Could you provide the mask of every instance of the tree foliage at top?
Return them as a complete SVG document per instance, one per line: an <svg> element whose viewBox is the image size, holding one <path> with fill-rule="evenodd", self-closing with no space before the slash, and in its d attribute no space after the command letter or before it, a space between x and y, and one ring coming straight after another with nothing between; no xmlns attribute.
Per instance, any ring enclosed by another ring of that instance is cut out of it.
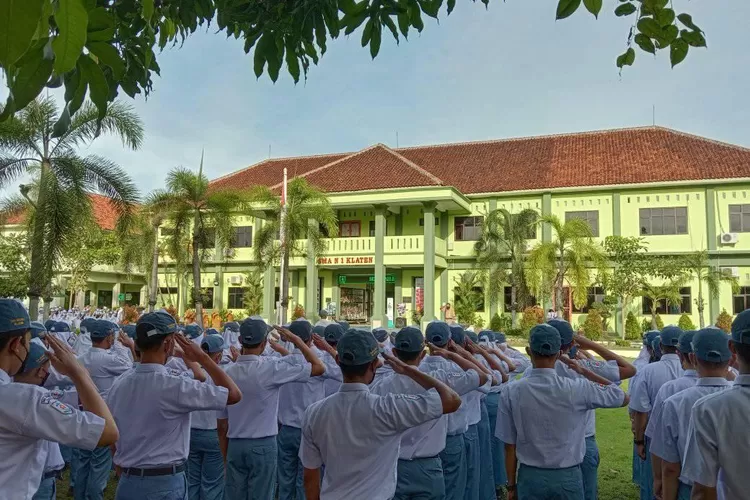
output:
<svg viewBox="0 0 750 500"><path fill-rule="evenodd" d="M208 28L211 23L227 36L243 40L245 53L251 53L255 75L260 77L265 71L274 82L284 67L296 83L325 54L329 41L341 36L357 35L373 59L379 54L384 34L397 42L423 30L426 18L438 19L441 13L450 14L457 5L455 0L58 0L0 0L0 66L4 71L9 90L9 97L0 116L0 121L22 109L38 96L45 87L64 87L66 106L54 128L57 136L66 130L87 95L96 104L100 121L105 117L107 107L121 91L132 97L142 93L146 95L153 90L153 74L161 74L156 52L166 47L180 44L200 27ZM704 33L687 13L674 10L673 3L685 4L687 0L620 0L614 11L616 16L633 19L627 38L625 52L615 60L619 69L633 64L636 56L634 44L647 54L668 49L672 66L684 61L690 47L706 47ZM597 18L604 0L558 0L556 19L566 19L583 6ZM487 6L490 0L480 0Z"/></svg>
<svg viewBox="0 0 750 500"><path fill-rule="evenodd" d="M0 276L0 297L24 298L27 294L30 270L30 250L27 237L25 232L21 232L17 234L0 235L0 269L2 269Z"/></svg>

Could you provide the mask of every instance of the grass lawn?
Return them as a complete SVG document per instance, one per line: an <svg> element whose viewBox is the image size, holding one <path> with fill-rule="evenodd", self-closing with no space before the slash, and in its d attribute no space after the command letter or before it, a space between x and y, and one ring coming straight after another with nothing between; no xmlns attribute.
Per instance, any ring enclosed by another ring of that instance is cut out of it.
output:
<svg viewBox="0 0 750 500"><path fill-rule="evenodd" d="M638 489L632 482L632 436L627 408L597 410L596 422L597 426L597 440L600 452L599 483L599 500L636 500L640 497ZM57 500L73 500L72 496L68 496L68 474L67 470L62 481L58 481L58 487ZM105 493L104 500L114 500L116 485L116 480L113 474Z"/></svg>

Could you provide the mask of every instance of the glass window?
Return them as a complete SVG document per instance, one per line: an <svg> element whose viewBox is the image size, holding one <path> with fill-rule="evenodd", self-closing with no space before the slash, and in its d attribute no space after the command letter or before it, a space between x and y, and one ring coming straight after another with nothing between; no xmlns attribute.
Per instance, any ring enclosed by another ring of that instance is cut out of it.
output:
<svg viewBox="0 0 750 500"><path fill-rule="evenodd" d="M592 236L597 237L599 236L599 211L573 211L571 212L565 212L565 220L568 221L574 219L581 219L587 222L590 228L591 228Z"/></svg>
<svg viewBox="0 0 750 500"><path fill-rule="evenodd" d="M750 232L750 204L738 204L734 205L729 205L729 210L730 232Z"/></svg>
<svg viewBox="0 0 750 500"><path fill-rule="evenodd" d="M573 303L573 312L582 313L588 313L591 306L596 302L602 303L604 299L605 295L605 290L601 287L589 287L587 290L587 301L586 305L580 308L576 307Z"/></svg>
<svg viewBox="0 0 750 500"><path fill-rule="evenodd" d="M455 241L475 241L480 239L482 231L483 220L483 216L473 216L469 217L455 217L455 222L454 226L455 232Z"/></svg>
<svg viewBox="0 0 750 500"><path fill-rule="evenodd" d="M229 287L228 290L229 294L228 299L228 309L240 309L244 308L244 302L243 298L245 290L245 288L241 287Z"/></svg>
<svg viewBox="0 0 750 500"><path fill-rule="evenodd" d="M234 227L234 232L230 246L233 248L244 248L252 246L252 226L242 226L238 227Z"/></svg>
<svg viewBox="0 0 750 500"><path fill-rule="evenodd" d="M361 226L359 221L341 221L340 224L340 228L339 233L341 237L360 237L360 228Z"/></svg>
<svg viewBox="0 0 750 500"><path fill-rule="evenodd" d="M750 287L744 286L740 287L738 293L733 296L733 314L738 314L745 310L750 308Z"/></svg>
<svg viewBox="0 0 750 500"><path fill-rule="evenodd" d="M684 287L680 289L681 298L680 303L674 304L670 303L668 308L664 299L659 300L656 309L656 313L661 314L668 314L673 315L685 313L690 314L692 310L691 287ZM642 313L645 315L650 315L652 301L648 298L644 297L642 300Z"/></svg>
<svg viewBox="0 0 750 500"><path fill-rule="evenodd" d="M688 234L687 219L687 207L672 207L670 208L662 208L640 209L639 214L640 234L644 236L649 235L663 235Z"/></svg>

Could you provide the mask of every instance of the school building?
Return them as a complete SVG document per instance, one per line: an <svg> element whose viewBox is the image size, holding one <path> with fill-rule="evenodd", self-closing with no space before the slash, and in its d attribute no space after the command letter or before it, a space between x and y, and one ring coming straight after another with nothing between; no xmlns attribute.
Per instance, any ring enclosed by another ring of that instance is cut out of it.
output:
<svg viewBox="0 0 750 500"><path fill-rule="evenodd" d="M400 148L377 144L357 152L269 159L212 181L213 188L247 189L260 184L279 188L285 167L291 177L300 176L327 192L339 218L339 236L327 240L324 254L297 256L291 261L290 313L298 303L309 314L327 308L335 317L353 323L392 324L402 315L410 325L413 309L423 310L424 321L441 316L440 305L454 300L455 279L463 272L477 268L473 248L486 214L499 207L514 212L529 208L565 219L577 217L588 220L597 241L611 235L643 237L651 253L673 255L707 249L711 264L738 278L742 287L735 296L729 284L722 284L720 295L707 297L706 322L712 324L722 308L735 314L750 306L750 149L659 127L647 127L524 138ZM210 299L207 307L243 310L244 272L260 265L253 257L253 234L263 223L263 212L237 218L233 248L216 248L205 264L202 285ZM682 288L683 303L658 309L667 325L685 311L697 326L697 281ZM263 309L265 317L274 318L279 286L278 267L265 269ZM487 325L497 309L508 312L509 286L496 308L486 296L481 313ZM176 280L168 263L160 270L161 293L174 294ZM553 238L550 227L539 227L528 247ZM564 306L575 325L588 308L571 309L569 294ZM637 298L630 306L639 317L648 316L643 304ZM603 289L589 289L589 301L601 300ZM544 300L544 307L552 307L551 298Z"/></svg>

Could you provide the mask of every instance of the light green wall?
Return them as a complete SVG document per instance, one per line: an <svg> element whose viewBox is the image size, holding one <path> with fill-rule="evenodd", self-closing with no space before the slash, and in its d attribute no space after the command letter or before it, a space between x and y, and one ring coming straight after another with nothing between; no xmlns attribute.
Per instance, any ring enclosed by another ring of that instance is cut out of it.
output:
<svg viewBox="0 0 750 500"><path fill-rule="evenodd" d="M730 232L729 217L729 204L750 204L750 184L746 185L737 185L725 188L717 188L715 192L716 214L717 224L716 222L717 233L721 233ZM719 243L717 245L718 250L723 253L729 253L737 251L750 251L750 233L739 233L737 243L732 245L727 245Z"/></svg>
<svg viewBox="0 0 750 500"><path fill-rule="evenodd" d="M570 212L591 211L598 211L598 215L599 235L595 240L603 242L605 237L613 235L612 200L612 196L608 194L601 195L593 194L554 196L553 193L552 202L552 214L558 216L563 223L566 219L566 213Z"/></svg>

